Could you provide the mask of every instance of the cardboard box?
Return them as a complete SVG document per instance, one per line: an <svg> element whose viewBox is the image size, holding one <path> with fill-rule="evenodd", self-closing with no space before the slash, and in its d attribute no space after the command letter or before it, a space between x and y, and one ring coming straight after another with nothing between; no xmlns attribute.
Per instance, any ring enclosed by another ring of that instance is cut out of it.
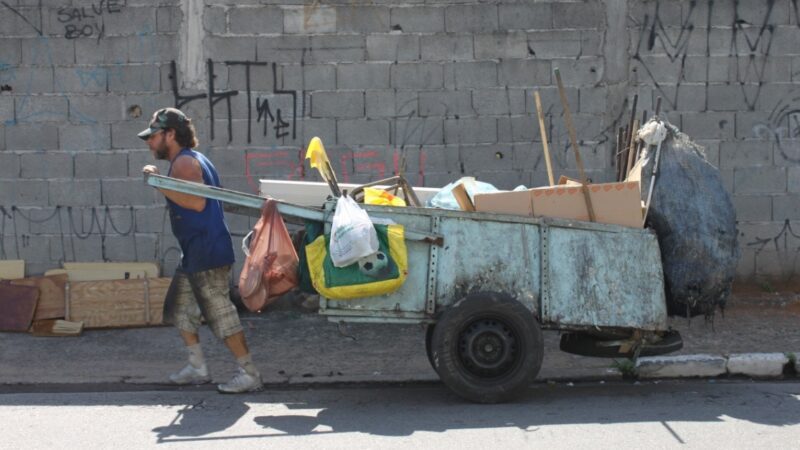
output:
<svg viewBox="0 0 800 450"><path fill-rule="evenodd" d="M512 214L539 217L553 217L576 220L589 221L589 216L582 187L573 185L560 185L536 188L525 191L492 193L475 195L476 211ZM643 227L639 182L620 182L588 185L596 222L621 225L639 228Z"/></svg>

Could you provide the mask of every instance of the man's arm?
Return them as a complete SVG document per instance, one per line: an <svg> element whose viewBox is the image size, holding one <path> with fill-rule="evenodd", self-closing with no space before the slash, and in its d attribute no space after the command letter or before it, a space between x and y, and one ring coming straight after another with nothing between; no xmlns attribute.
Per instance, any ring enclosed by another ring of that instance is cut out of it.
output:
<svg viewBox="0 0 800 450"><path fill-rule="evenodd" d="M171 175L174 178L194 182L203 183L202 173L199 162L194 158L187 156L180 156L173 161ZM159 189L167 198L184 208L200 212L205 208L206 202L206 198L169 190ZM156 166L148 165L143 168L143 172L159 174Z"/></svg>

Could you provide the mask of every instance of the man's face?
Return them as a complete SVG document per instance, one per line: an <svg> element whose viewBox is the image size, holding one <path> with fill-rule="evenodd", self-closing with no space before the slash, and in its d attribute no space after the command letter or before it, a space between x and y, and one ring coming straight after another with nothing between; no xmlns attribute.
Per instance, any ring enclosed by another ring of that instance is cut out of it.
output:
<svg viewBox="0 0 800 450"><path fill-rule="evenodd" d="M155 158L158 160L164 160L168 159L168 155L169 151L166 141L166 130L162 129L150 135L147 140L148 145Z"/></svg>

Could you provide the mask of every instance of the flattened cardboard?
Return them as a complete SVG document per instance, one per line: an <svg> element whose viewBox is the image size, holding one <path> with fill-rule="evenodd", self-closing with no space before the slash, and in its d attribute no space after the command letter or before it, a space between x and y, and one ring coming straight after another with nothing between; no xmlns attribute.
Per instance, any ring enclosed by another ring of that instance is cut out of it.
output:
<svg viewBox="0 0 800 450"><path fill-rule="evenodd" d="M533 211L530 191L526 190L522 191L498 192L478 194L474 195L475 206L475 210L479 212L485 212L518 215L533 216Z"/></svg>

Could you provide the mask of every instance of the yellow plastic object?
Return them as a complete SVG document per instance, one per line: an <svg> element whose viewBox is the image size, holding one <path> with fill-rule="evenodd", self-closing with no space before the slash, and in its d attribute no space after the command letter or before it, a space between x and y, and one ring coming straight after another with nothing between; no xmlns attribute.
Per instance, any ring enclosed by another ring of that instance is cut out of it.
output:
<svg viewBox="0 0 800 450"><path fill-rule="evenodd" d="M376 296L391 293L400 288L406 280L408 272L408 263L407 250L404 238L404 229L402 225L388 225L386 236L388 241L389 253L391 258L397 266L399 276L395 278L359 284L354 284L331 286L325 277L325 261L328 257L325 235L320 235L310 244L306 246L307 263L312 284L321 295L334 300L344 300ZM344 279L351 275L353 270L357 271L356 264L341 269L335 268L329 263L329 269L341 271ZM350 270L351 274L345 273Z"/></svg>
<svg viewBox="0 0 800 450"><path fill-rule="evenodd" d="M365 187L364 190L364 203L371 205L383 205L401 207L407 206L405 201L401 198L381 189L369 187Z"/></svg>
<svg viewBox="0 0 800 450"><path fill-rule="evenodd" d="M326 168L330 166L330 163L323 144L319 137L313 137L309 143L306 154L305 159L310 160L310 166L317 169L325 181L330 181L329 175Z"/></svg>

